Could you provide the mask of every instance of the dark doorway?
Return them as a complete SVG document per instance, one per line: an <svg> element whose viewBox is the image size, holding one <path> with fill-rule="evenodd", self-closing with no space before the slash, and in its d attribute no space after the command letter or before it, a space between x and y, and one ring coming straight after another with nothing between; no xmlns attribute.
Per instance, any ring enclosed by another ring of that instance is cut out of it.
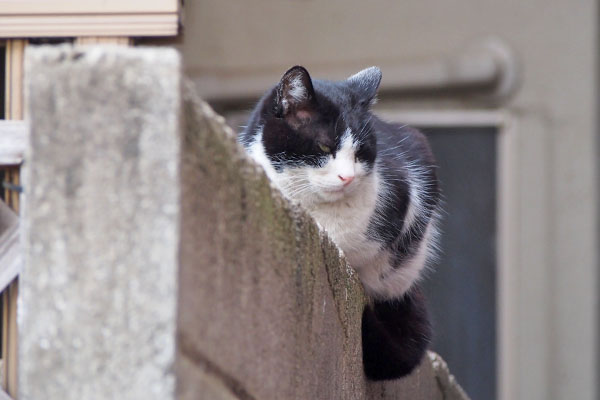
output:
<svg viewBox="0 0 600 400"><path fill-rule="evenodd" d="M468 394L474 399L496 399L496 210L497 198L496 187L497 131L496 127L434 128L421 127L429 138L439 165L439 175L444 196L444 215L442 225L441 260L424 282L434 325L434 335L433 350L439 353L447 362L452 372Z"/></svg>

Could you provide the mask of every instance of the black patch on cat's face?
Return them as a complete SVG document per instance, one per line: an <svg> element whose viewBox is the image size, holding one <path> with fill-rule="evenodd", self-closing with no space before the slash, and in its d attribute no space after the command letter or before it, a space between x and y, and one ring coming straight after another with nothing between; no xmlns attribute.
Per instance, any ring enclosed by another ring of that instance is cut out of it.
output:
<svg viewBox="0 0 600 400"><path fill-rule="evenodd" d="M376 138L370 122L371 116L369 108L377 89L381 76L379 69L373 68L363 71L344 81L336 82L312 80L305 68L296 66L286 72L279 83L263 101L260 119L263 135L263 144L267 155L277 170L287 167L309 166L320 167L330 155L335 156L340 147L343 134L350 128L355 142L360 143L356 155L357 161L364 163L368 170L372 168L376 157Z"/></svg>

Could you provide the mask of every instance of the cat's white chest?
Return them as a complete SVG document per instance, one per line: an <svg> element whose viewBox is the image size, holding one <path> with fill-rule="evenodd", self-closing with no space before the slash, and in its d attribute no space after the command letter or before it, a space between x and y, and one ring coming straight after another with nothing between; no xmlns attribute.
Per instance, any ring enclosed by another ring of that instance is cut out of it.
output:
<svg viewBox="0 0 600 400"><path fill-rule="evenodd" d="M365 182L364 187L351 197L332 203L320 203L308 208L311 215L327 232L332 239L344 252L350 264L355 268L359 268L373 259L381 250L381 244L368 238L367 230L377 203L377 176L373 176L371 182Z"/></svg>

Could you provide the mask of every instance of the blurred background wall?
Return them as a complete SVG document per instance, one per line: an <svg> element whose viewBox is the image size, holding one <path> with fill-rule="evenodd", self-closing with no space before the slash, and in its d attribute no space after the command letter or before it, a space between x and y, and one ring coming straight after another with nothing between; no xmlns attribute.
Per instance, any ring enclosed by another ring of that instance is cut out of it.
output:
<svg viewBox="0 0 600 400"><path fill-rule="evenodd" d="M292 65L303 64L315 78L340 79L372 64L382 67L383 78L377 112L385 118L420 126L429 136L440 164L440 176L446 199L442 260L426 282L437 333L433 347L446 359L461 384L474 399L596 399L598 395L598 214L597 121L598 99L598 11L596 1L533 0L527 1L456 0L452 2L416 1L279 0L233 1L204 0L184 2L184 33L178 46L183 53L186 73L194 80L203 96L239 130L255 100Z"/></svg>

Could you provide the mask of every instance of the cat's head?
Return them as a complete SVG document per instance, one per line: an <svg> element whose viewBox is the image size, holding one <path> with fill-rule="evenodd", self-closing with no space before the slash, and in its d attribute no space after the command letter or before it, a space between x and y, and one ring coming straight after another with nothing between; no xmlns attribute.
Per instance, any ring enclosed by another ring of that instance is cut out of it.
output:
<svg viewBox="0 0 600 400"><path fill-rule="evenodd" d="M381 71L376 67L368 68L342 81L330 81L312 80L307 70L299 65L287 71L273 90L262 102L260 122L264 152L277 173L277 182L291 198L325 202L337 201L358 190L373 171L376 155L376 141L372 125L372 115L369 109L375 98L381 78Z"/></svg>

